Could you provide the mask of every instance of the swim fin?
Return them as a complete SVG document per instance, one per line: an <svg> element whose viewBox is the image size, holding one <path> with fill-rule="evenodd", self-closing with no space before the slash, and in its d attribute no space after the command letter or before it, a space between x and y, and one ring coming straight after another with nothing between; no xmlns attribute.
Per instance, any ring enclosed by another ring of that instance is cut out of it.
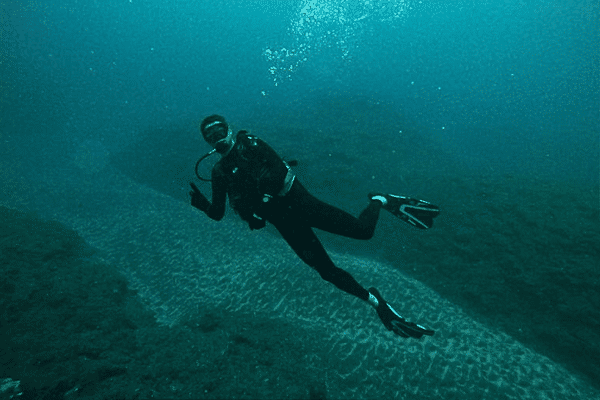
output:
<svg viewBox="0 0 600 400"><path fill-rule="evenodd" d="M433 224L433 219L438 215L440 211L438 207L426 201L412 198L404 196L400 196L388 194L374 193L370 193L368 196L372 201L374 197L379 196L384 197L387 201L383 208L404 221L418 228L423 229L431 228Z"/></svg>
<svg viewBox="0 0 600 400"><path fill-rule="evenodd" d="M383 298L376 288L373 287L368 290L377 300L379 304L376 310L382 322L387 329L404 338L412 337L413 338L419 339L424 335L433 336L435 332L415 323L407 321L394 310Z"/></svg>

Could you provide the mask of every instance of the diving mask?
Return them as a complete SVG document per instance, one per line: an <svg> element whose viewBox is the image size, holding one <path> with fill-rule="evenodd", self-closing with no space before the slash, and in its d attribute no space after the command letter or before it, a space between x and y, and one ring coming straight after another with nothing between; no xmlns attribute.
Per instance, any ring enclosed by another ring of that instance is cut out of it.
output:
<svg viewBox="0 0 600 400"><path fill-rule="evenodd" d="M233 143L232 137L233 133L231 129L228 129L226 136L216 141L213 146L217 153L223 154L227 152L231 147Z"/></svg>

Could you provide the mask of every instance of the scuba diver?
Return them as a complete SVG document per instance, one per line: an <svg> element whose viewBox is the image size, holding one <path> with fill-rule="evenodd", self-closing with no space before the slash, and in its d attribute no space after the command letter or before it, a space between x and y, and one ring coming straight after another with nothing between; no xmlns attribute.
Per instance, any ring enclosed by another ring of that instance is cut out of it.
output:
<svg viewBox="0 0 600 400"><path fill-rule="evenodd" d="M268 221L274 226L297 255L307 264L318 272L323 279L333 284L338 288L366 302L374 307L384 326L403 338L420 338L424 335L433 335L434 331L406 320L387 303L376 288L366 290L350 274L333 263L312 229L316 228L347 237L366 240L372 237L382 208L412 225L422 229L430 228L439 211L437 207L427 202L406 197L379 193L369 193L369 204L357 218L342 210L321 201L309 193L296 177L289 165L295 162L285 162L265 141L242 130L235 134L221 115L212 115L205 118L199 126L204 140L214 148L196 163L196 174L202 181L212 181L212 203L201 193L195 184L191 183L191 205L204 212L212 219L218 221L224 217L227 196L234 211L249 224L251 230L262 229ZM213 166L210 180L200 177L197 170L200 162L215 152L221 155L221 159Z"/></svg>

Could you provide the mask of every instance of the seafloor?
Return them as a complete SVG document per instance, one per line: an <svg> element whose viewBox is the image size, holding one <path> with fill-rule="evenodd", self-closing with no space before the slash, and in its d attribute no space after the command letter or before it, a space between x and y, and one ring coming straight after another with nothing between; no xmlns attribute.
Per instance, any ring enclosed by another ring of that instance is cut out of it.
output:
<svg viewBox="0 0 600 400"><path fill-rule="evenodd" d="M13 379L2 382L5 388L18 384L21 399L91 398L336 398L335 384L327 378L327 349L319 348L318 332L260 314L199 308L173 327L158 324L125 279L115 268L95 258L94 251L78 234L55 222L42 220L33 215L1 207L0 211L1 263L0 308L2 336L0 377ZM502 331L588 380L590 385L599 381L600 337L600 300L597 262L599 255L598 212L592 193L537 182L501 184L492 181L473 183L468 180L444 183L454 193L474 193L476 197L446 198L446 206L462 217L461 228L452 234L412 235L409 249L377 256L391 261L401 258L405 271L451 301L463 307L464 311L493 330ZM340 252L344 243L327 238L328 244ZM391 228L384 223L380 235L393 234ZM470 218L477 213L485 213L485 218ZM299 293L310 297L315 293ZM2 396L9 396L10 388Z"/></svg>

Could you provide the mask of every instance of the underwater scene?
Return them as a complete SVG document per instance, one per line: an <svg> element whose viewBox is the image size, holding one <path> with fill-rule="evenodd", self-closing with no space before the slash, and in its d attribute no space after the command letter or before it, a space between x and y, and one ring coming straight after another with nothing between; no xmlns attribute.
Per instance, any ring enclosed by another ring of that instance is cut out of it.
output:
<svg viewBox="0 0 600 400"><path fill-rule="evenodd" d="M0 5L0 184L0 399L600 399L600 80L598 44L600 9L596 1L440 1L388 0L200 1L76 0L37 2L18 0ZM357 217L370 201L370 192L424 199L441 209L430 229L420 229L382 210L372 239L357 240L314 229L332 261L366 288L376 287L401 316L436 332L431 336L404 338L386 329L373 307L324 280L293 251L272 223L253 231L230 206L218 222L190 204L190 181L210 200L213 187L196 176L210 179L218 154L196 162L211 150L199 130L200 121L212 114L224 115L233 132L245 130L265 141L290 164L296 180L319 199Z"/></svg>

